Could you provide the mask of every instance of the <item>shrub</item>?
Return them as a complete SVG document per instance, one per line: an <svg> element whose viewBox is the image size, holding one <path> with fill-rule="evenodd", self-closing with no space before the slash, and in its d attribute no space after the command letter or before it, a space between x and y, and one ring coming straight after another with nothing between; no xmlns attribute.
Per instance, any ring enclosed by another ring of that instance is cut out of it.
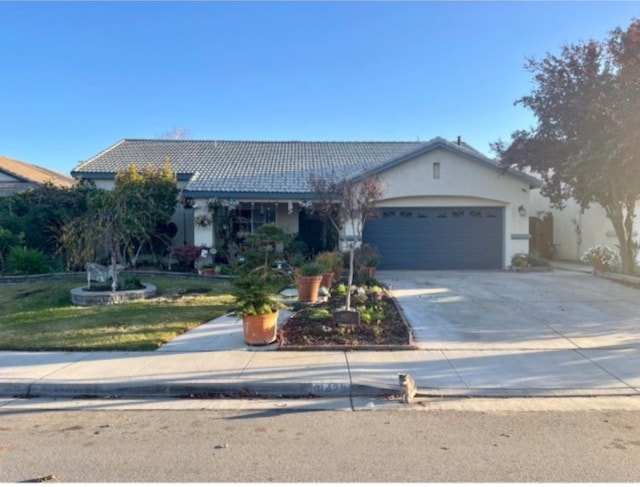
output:
<svg viewBox="0 0 640 487"><path fill-rule="evenodd" d="M18 246L10 248L7 258L7 269L12 273L21 275L36 274L41 274L49 272L49 265L47 256L41 251L33 249L26 249Z"/></svg>
<svg viewBox="0 0 640 487"><path fill-rule="evenodd" d="M189 270L193 269L195 261L201 254L203 248L199 246L189 245L181 245L173 248L173 258L178 262L178 267L182 270Z"/></svg>
<svg viewBox="0 0 640 487"><path fill-rule="evenodd" d="M316 276L321 275L324 271L323 267L319 264L314 262L310 262L305 264L301 267L301 276Z"/></svg>
<svg viewBox="0 0 640 487"><path fill-rule="evenodd" d="M323 308L307 308L304 312L309 319L314 320L323 320L331 317L332 316L331 312L327 309Z"/></svg>
<svg viewBox="0 0 640 487"><path fill-rule="evenodd" d="M12 233L9 229L4 228L0 226L0 271L4 271L5 267L5 261L10 249L19 246L23 244L24 240L24 233L16 234Z"/></svg>
<svg viewBox="0 0 640 487"><path fill-rule="evenodd" d="M327 272L333 271L335 269L341 269L343 262L343 257L339 252L335 251L330 252L328 251L317 254L314 260L325 268Z"/></svg>
<svg viewBox="0 0 640 487"><path fill-rule="evenodd" d="M620 260L616 251L607 246L597 245L590 248L585 252L581 258L581 261L595 266L599 263L603 264L607 268L611 270L616 270L619 266Z"/></svg>
<svg viewBox="0 0 640 487"><path fill-rule="evenodd" d="M334 295L342 297L346 296L347 292L347 286L343 283L339 283L334 290Z"/></svg>
<svg viewBox="0 0 640 487"><path fill-rule="evenodd" d="M128 276L121 279L118 288L120 290L134 290L141 289L144 287L138 277Z"/></svg>
<svg viewBox="0 0 640 487"><path fill-rule="evenodd" d="M380 256L379 252L377 248L371 245L367 244L363 244L355 250L355 258L356 268L363 267L377 267L380 261Z"/></svg>
<svg viewBox="0 0 640 487"><path fill-rule="evenodd" d="M304 258L308 253L308 246L304 241L300 240L298 235L297 235L289 241L285 246L284 251L287 256L292 256L298 254L302 255Z"/></svg>
<svg viewBox="0 0 640 487"><path fill-rule="evenodd" d="M512 257L511 262L512 266L517 267L545 267L549 265L547 259L535 254L521 254L516 254Z"/></svg>

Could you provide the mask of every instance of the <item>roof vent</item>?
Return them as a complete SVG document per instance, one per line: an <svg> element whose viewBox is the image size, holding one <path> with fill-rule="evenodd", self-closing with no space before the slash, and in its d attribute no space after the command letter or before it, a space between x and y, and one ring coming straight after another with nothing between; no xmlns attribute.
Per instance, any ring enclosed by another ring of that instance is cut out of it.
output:
<svg viewBox="0 0 640 487"><path fill-rule="evenodd" d="M457 139L457 145L460 146L461 146L461 136L458 136Z"/></svg>

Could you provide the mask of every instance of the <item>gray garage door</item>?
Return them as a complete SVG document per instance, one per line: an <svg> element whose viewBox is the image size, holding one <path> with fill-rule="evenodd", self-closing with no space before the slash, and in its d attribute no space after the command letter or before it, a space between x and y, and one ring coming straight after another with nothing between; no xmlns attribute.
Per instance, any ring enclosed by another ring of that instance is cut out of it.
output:
<svg viewBox="0 0 640 487"><path fill-rule="evenodd" d="M377 219L366 222L363 238L364 242L374 245L380 250L381 256L380 269L499 269L503 267L503 247L504 209L500 207L448 207L446 208L381 208Z"/></svg>

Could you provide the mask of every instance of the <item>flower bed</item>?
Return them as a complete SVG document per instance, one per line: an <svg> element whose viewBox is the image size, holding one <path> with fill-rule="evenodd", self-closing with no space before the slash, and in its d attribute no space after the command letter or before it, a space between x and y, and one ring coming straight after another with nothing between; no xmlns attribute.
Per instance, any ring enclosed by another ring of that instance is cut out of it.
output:
<svg viewBox="0 0 640 487"><path fill-rule="evenodd" d="M376 287L377 292L362 292L353 296L352 306L359 310L359 323L355 320L337 323L333 313L345 305L345 296L333 296L323 302L303 307L293 314L280 329L279 334L280 349L296 349L300 350L335 349L361 350L372 349L380 350L395 349L413 349L411 331L396 303L386 292Z"/></svg>

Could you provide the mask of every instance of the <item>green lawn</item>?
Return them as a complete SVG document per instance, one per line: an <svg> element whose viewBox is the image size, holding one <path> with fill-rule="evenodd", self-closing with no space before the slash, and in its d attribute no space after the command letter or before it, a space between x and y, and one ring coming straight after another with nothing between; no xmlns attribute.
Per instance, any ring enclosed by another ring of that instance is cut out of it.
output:
<svg viewBox="0 0 640 487"><path fill-rule="evenodd" d="M147 351L154 350L174 337L230 311L233 302L228 281L192 278L150 277L142 276L142 281L154 284L158 290L157 298L104 307L76 307L71 304L70 289L86 285L86 281L77 278L17 284L7 284L0 287L0 350L27 351L81 351L94 350ZM206 294L188 292L207 289Z"/></svg>

